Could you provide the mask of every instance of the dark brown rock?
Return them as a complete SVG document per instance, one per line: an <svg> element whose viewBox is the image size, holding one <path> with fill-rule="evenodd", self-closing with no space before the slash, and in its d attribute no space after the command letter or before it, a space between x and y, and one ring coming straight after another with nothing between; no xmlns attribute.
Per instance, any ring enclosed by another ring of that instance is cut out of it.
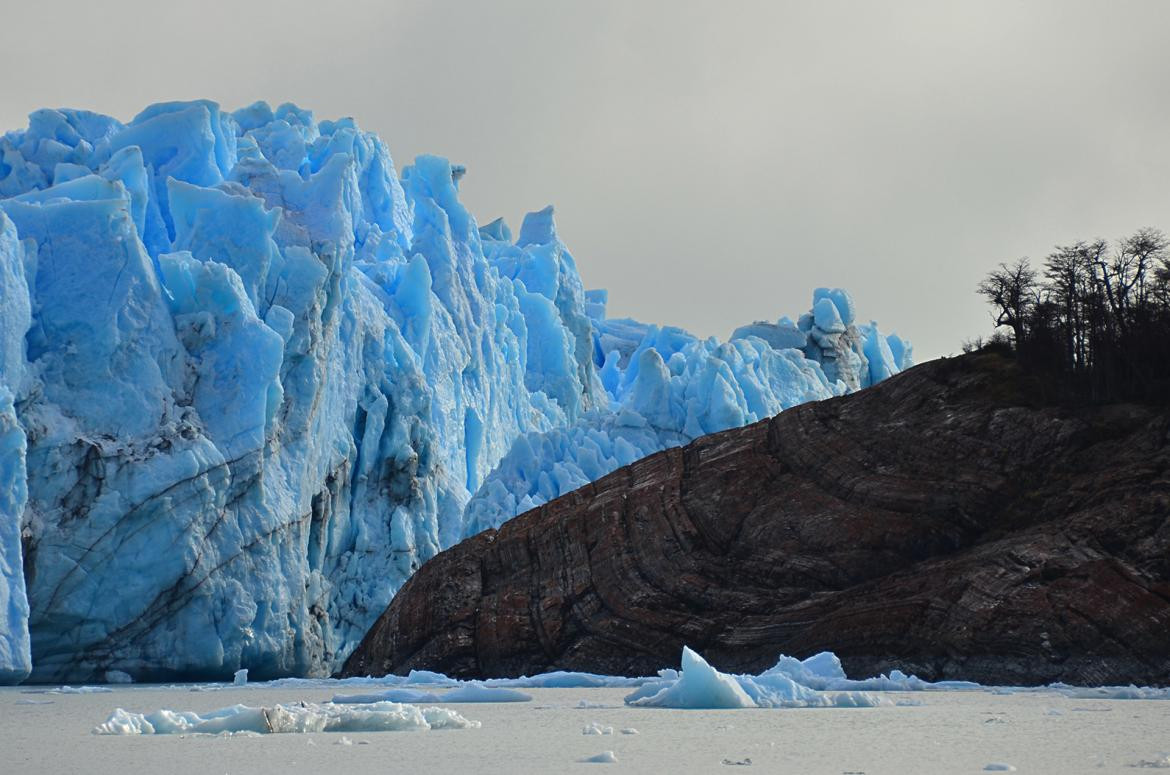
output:
<svg viewBox="0 0 1170 775"><path fill-rule="evenodd" d="M791 409L766 422L705 437L686 447L654 455L439 554L409 580L345 666L344 675L379 674L425 668L463 677L510 676L559 669L642 675L676 663L683 644L695 647L720 669L755 672L772 665L780 652L802 657L824 649L836 651L850 675L868 675L898 667L931 679L965 679L995 683L1170 683L1170 418L1165 411L1133 405L1065 409L1030 404L1037 390L1002 356L987 354L930 362L857 394Z"/></svg>

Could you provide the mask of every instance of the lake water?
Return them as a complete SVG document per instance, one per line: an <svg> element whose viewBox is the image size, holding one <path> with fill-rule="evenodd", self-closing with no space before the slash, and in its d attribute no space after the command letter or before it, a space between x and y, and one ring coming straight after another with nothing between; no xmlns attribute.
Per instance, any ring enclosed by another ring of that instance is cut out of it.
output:
<svg viewBox="0 0 1170 775"><path fill-rule="evenodd" d="M802 774L979 773L990 765L1007 764L1020 773L1132 773L1170 767L1170 701L1080 700L1053 693L998 694L991 691L884 693L890 704L872 709L676 710L625 707L622 701L629 689L527 689L531 702L449 705L464 716L482 722L481 728L433 731L210 736L98 736L90 732L117 708L144 713L163 708L201 713L230 705L269 706L279 703L325 702L346 689L328 681L304 686L112 686L110 693L48 694L45 687L0 688L0 773L150 773L208 775L227 773L543 773L611 771L646 773L798 773ZM593 723L614 729L612 735L585 735L582 730ZM585 763L580 761L611 750L617 763Z"/></svg>

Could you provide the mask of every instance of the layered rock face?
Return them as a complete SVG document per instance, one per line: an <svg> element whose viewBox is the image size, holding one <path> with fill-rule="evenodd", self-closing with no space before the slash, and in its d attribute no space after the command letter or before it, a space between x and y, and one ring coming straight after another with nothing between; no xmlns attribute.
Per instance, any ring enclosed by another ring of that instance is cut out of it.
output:
<svg viewBox="0 0 1170 775"><path fill-rule="evenodd" d="M800 655L833 649L851 674L871 675L897 666L926 678L1021 684L1061 681L1083 684L1170 683L1170 413L1136 405L1057 409L1031 403L1040 391L1001 356L983 354L924 364L860 393L790 409L767 421L711 435L635 463L434 557L406 584L345 665L346 676L428 668L459 676L505 676L559 669L642 675L674 663L683 644L698 648L723 670L758 672L782 653Z"/></svg>

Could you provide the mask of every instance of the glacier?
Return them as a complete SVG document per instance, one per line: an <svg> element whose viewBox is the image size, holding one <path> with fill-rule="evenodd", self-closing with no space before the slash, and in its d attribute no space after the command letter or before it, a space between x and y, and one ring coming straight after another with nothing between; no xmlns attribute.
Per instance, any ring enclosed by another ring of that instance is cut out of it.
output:
<svg viewBox="0 0 1170 775"><path fill-rule="evenodd" d="M426 154L398 173L386 144L348 118L318 121L308 109L259 103L232 112L202 100L152 104L128 122L80 110L37 110L26 128L0 136L0 681L98 681L112 671L140 680L222 679L246 668L256 678L328 675L342 663L411 572L440 550L649 453L768 416L793 405L862 389L912 364L910 344L856 319L853 299L841 289L817 289L805 315L745 325L723 343L678 329L606 317L606 292L586 290L549 207L525 216L516 239L502 219L481 227L459 200L460 167Z"/></svg>

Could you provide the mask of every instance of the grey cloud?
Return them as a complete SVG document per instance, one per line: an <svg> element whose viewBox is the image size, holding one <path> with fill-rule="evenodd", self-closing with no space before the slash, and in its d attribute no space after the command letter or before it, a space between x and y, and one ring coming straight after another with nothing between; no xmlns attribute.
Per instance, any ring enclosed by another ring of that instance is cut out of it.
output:
<svg viewBox="0 0 1170 775"><path fill-rule="evenodd" d="M234 108L259 99L295 101L323 117L350 115L385 137L400 166L422 151L442 154L468 166L463 196L482 223L502 214L515 224L525 211L556 203L559 225L589 285L611 289L611 313L682 325L702 334L726 335L742 321L801 312L817 285L841 285L853 291L861 313L914 340L919 359L956 351L963 339L986 332L988 320L972 288L990 265L1022 255L1042 256L1055 241L1122 234L1144 225L1170 226L1167 182L1170 58L1164 40L1170 5L1158 2L742 2L484 3L360 2L178 3L114 0L103 3L24 4L4 11L0 127L15 128L37 107L66 105L99 110L126 119L153 100L207 97Z"/></svg>

